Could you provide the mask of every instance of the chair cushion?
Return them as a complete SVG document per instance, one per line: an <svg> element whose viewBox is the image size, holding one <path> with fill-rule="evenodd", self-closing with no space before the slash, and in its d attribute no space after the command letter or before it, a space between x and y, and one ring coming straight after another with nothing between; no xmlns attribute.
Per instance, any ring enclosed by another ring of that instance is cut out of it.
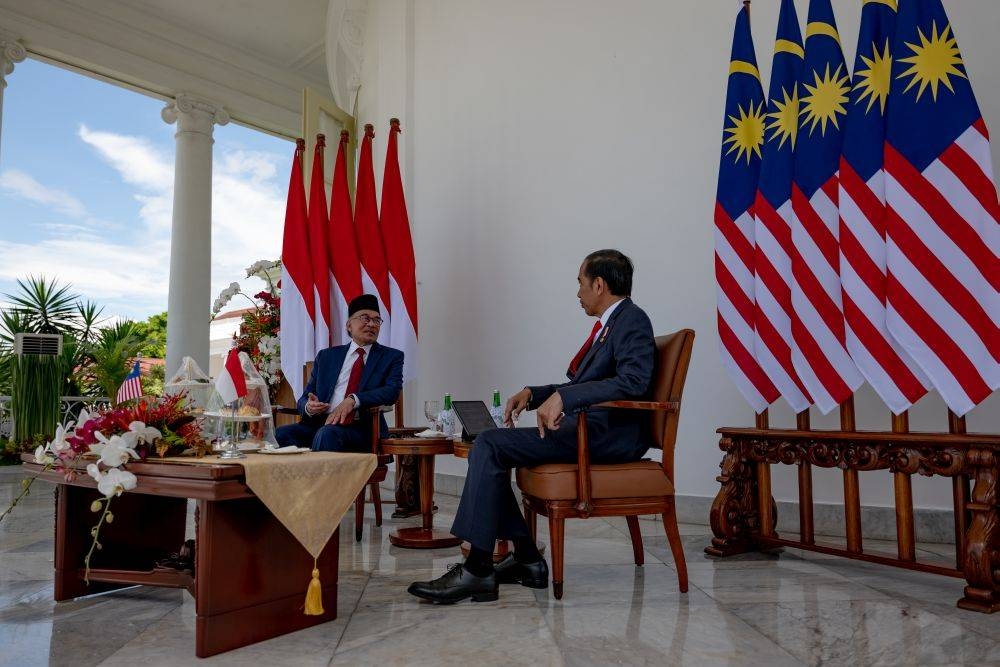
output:
<svg viewBox="0 0 1000 667"><path fill-rule="evenodd" d="M666 476L660 463L648 460L616 464L592 465L592 499L667 496L674 495L674 487ZM577 464L544 464L532 467L518 469L516 473L517 483L523 494L546 500L573 500L577 498Z"/></svg>

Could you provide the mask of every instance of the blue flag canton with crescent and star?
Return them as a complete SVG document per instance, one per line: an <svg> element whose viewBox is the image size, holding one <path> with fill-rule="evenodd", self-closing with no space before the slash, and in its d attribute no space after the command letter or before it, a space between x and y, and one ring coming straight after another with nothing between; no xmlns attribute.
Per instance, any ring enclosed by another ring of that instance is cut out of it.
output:
<svg viewBox="0 0 1000 667"><path fill-rule="evenodd" d="M953 30L940 0L906 0L901 6L896 22L888 122L888 142L919 171L923 171L968 128L982 117L975 98Z"/></svg>
<svg viewBox="0 0 1000 667"><path fill-rule="evenodd" d="M884 0L880 2L868 2L863 7L852 89L843 142L843 156L862 180L866 182L883 167L886 108L891 85L892 55L892 43L896 18L896 0Z"/></svg>
<svg viewBox="0 0 1000 667"><path fill-rule="evenodd" d="M795 182L808 199L834 176L839 167L842 145L842 136L851 87L830 0L811 0L810 5L805 50L805 61L800 79L799 92L801 109L794 172Z"/></svg>
<svg viewBox="0 0 1000 667"><path fill-rule="evenodd" d="M765 126L766 140L764 145L759 187L761 193L776 209L790 198L794 155L798 132L799 105L798 82L803 63L804 48L797 15L793 0L782 0L779 18L769 89L769 100Z"/></svg>
<svg viewBox="0 0 1000 667"><path fill-rule="evenodd" d="M735 220L751 208L755 195L758 181L764 132L765 101L750 30L748 11L744 8L739 11L734 35L728 83L717 199L731 219Z"/></svg>

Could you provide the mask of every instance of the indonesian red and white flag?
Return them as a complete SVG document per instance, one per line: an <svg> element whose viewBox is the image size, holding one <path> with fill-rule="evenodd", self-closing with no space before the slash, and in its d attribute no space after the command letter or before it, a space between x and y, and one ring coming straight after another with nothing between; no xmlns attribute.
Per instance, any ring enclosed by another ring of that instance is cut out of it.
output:
<svg viewBox="0 0 1000 667"><path fill-rule="evenodd" d="M366 124L359 159L356 193L355 212L355 223L362 269L362 282L365 292L373 294L377 297L383 324L379 333L378 342L385 345L390 345L392 311L389 283L389 273L381 230L379 225L372 155L372 140L374 136L374 127L370 124Z"/></svg>
<svg viewBox="0 0 1000 667"><path fill-rule="evenodd" d="M923 369L950 409L959 416L966 413L1000 387L1000 258L1000 208L993 179L989 135L970 82L954 32L940 0L908 0L900 3L892 49L893 71L888 101L885 155L887 214L887 324L891 334Z"/></svg>
<svg viewBox="0 0 1000 667"><path fill-rule="evenodd" d="M416 377L418 328L417 290L415 272L415 258L398 158L398 136L401 131L399 119L391 119L382 187L381 212L381 224L389 273L391 309L392 314L390 345L405 354L403 374L404 383Z"/></svg>
<svg viewBox="0 0 1000 667"><path fill-rule="evenodd" d="M325 192L324 173L324 160L325 138L324 134L317 134L310 184L309 211L309 245L313 279L315 311L315 324L314 352L316 353L330 346L330 327L331 315L330 292L330 273L328 249L329 242L328 237L329 216Z"/></svg>
<svg viewBox="0 0 1000 667"><path fill-rule="evenodd" d="M287 201L282 250L280 314L280 359L282 372L297 398L303 391L303 370L305 363L314 359L314 305L312 271L308 250L307 209L303 178L302 159L305 148L304 139L298 139L291 172Z"/></svg>
<svg viewBox="0 0 1000 667"><path fill-rule="evenodd" d="M346 157L349 141L349 135L346 130L341 132L333 178L330 202L329 257L331 272L331 337L334 345L349 344L346 328L349 302L363 293L360 262L347 174Z"/></svg>
<svg viewBox="0 0 1000 667"><path fill-rule="evenodd" d="M231 348L227 356L225 363L216 380L215 388L224 403L229 404L242 397L247 395L246 377L243 370L238 348Z"/></svg>

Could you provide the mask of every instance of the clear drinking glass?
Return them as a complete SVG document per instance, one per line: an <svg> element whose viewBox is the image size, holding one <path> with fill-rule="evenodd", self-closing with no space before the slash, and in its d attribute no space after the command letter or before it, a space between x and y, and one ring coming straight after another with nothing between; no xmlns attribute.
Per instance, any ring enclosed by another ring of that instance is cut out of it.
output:
<svg viewBox="0 0 1000 667"><path fill-rule="evenodd" d="M440 401L434 400L430 400L424 402L424 414L428 421L430 429L436 431L440 430L438 422L439 414L441 409L440 405Z"/></svg>

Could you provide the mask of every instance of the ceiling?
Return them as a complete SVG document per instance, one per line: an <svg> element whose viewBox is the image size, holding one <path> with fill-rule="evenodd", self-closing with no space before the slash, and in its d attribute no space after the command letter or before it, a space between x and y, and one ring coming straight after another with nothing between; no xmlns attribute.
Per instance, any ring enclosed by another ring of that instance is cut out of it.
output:
<svg viewBox="0 0 1000 667"><path fill-rule="evenodd" d="M325 52L327 0L132 0L131 5L148 14L246 53L285 69L298 72L318 82L325 82L327 78Z"/></svg>

